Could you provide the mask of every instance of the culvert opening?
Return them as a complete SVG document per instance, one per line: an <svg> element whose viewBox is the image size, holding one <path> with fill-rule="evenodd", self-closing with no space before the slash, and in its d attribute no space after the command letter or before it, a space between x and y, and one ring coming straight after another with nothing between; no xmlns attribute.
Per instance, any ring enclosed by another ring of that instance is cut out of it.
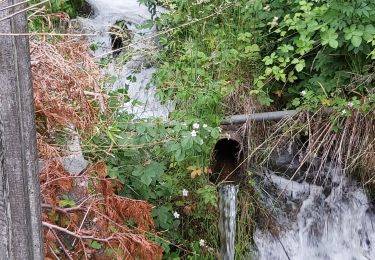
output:
<svg viewBox="0 0 375 260"><path fill-rule="evenodd" d="M73 5L74 9L78 11L77 12L78 16L87 18L95 15L94 10L90 4L86 1L82 0L78 1L70 1Z"/></svg>
<svg viewBox="0 0 375 260"><path fill-rule="evenodd" d="M223 182L231 182L237 183L240 179L241 167L238 166L241 161L242 154L241 144L237 141L233 139L220 139L216 144L214 148L212 160L211 165L212 173L210 177L210 181L216 184Z"/></svg>
<svg viewBox="0 0 375 260"><path fill-rule="evenodd" d="M109 34L110 32L112 50L113 52L113 56L118 56L124 48L130 44L132 38L132 34L130 30L128 28L125 21L117 21L110 29Z"/></svg>

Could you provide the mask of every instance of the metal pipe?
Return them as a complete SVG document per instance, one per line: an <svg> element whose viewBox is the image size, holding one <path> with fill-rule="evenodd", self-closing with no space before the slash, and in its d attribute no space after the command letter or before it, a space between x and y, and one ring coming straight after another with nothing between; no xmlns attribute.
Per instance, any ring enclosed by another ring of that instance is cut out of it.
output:
<svg viewBox="0 0 375 260"><path fill-rule="evenodd" d="M250 114L234 115L226 117L221 123L223 125L238 124L242 124L247 122L248 120L257 122L260 121L277 121L288 117L292 117L298 113L296 110L284 110L286 111L267 112Z"/></svg>

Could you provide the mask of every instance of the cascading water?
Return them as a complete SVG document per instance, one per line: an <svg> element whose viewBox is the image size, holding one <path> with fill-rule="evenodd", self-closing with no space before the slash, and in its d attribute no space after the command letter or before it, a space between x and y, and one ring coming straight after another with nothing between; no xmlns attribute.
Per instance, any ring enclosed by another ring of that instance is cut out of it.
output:
<svg viewBox="0 0 375 260"><path fill-rule="evenodd" d="M155 117L167 119L169 112L173 109L173 105L162 105L155 95L156 93L155 87L150 83L155 69L152 63L150 65L150 56L156 52L157 46L154 37L156 33L155 29L141 29L141 25L148 21L151 16L146 6L140 5L137 0L89 0L87 1L94 10L95 16L87 18L79 18L78 21L82 28L87 32L91 32L96 35L89 38L89 41L96 44L98 47L94 54L99 58L104 57L112 57L112 44L109 29L119 21L124 21L127 28L132 33L132 39L128 47L123 50L129 52L130 60L119 66L114 58L106 67L102 69L102 73L115 77L115 81L107 84L108 91L126 87L128 95L131 100L123 105L123 110L135 115L138 118L144 118ZM160 7L157 12L163 11Z"/></svg>
<svg viewBox="0 0 375 260"><path fill-rule="evenodd" d="M332 187L329 191L323 186L313 185L303 182L295 182L268 172L262 178L264 188L262 202L272 212L281 228L278 238L273 237L265 231L259 229L255 231L254 239L257 250L256 258L263 260L308 260L312 259L337 260L352 260L375 259L375 234L374 225L375 217L368 199L363 190L347 179L333 171L329 173ZM131 49L131 57L124 65L116 66L115 59L102 69L104 74L116 75L116 80L107 86L109 90L121 88L127 85L129 98L138 102L129 102L124 105L123 109L139 118L155 117L168 118L169 111L173 109L172 105L162 105L155 96L155 89L150 82L155 69L149 61L150 54L154 52L158 45L154 42L155 30L151 29L140 29L140 25L149 19L150 15L146 7L139 5L138 0L87 0L95 11L95 17L77 19L85 31L96 33L89 40L96 43L98 48L95 52L96 57L108 57L107 53L112 52L112 44L109 29L118 21L125 21L127 28L132 32ZM219 202L220 216L219 230L221 238L221 260L234 259L234 253L236 222L236 200L238 189L238 185L226 184L219 187L220 198Z"/></svg>
<svg viewBox="0 0 375 260"><path fill-rule="evenodd" d="M220 213L219 222L219 228L221 247L220 260L234 260L235 250L236 219L236 205L237 201L238 185L230 184L224 184L219 186L219 209Z"/></svg>
<svg viewBox="0 0 375 260"><path fill-rule="evenodd" d="M363 190L354 183L334 170L327 172L327 179L331 179L330 188L309 184L305 182L299 183L276 175L266 170L263 174L263 186L266 191L262 192L264 205L272 212L281 228L279 237L274 237L267 233L258 229L255 234L254 238L257 249L257 259L272 260L312 260L316 259L333 260L356 260L375 259L375 246L374 213Z"/></svg>

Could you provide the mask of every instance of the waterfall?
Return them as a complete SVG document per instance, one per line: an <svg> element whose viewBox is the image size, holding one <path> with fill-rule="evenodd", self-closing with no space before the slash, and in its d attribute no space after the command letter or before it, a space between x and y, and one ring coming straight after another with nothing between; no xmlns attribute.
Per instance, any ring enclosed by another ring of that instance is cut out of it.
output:
<svg viewBox="0 0 375 260"><path fill-rule="evenodd" d="M263 192L262 202L264 206L272 211L281 229L279 237L273 237L266 231L256 230L254 238L257 249L257 258L263 260L298 260L313 259L336 260L358 260L375 259L375 247L374 212L363 189L346 177L341 175L335 169L325 174L331 179L330 188L304 182L296 182L276 175L268 171L264 173L263 185L267 192ZM271 192L271 186L276 188L277 192Z"/></svg>
<svg viewBox="0 0 375 260"><path fill-rule="evenodd" d="M220 260L234 260L235 250L236 221L236 206L237 201L238 185L228 184L224 184L219 186L219 209L220 213L219 220L219 228L221 247Z"/></svg>
<svg viewBox="0 0 375 260"><path fill-rule="evenodd" d="M78 18L78 22L85 32L97 34L95 36L89 37L89 41L97 45L95 52L98 61L102 58L108 58L112 60L102 69L102 73L113 77L114 81L106 84L106 88L110 91L126 87L130 101L123 105L122 110L134 114L136 118L147 118L151 117L167 119L170 111L174 108L171 104L162 105L156 96L156 91L155 86L151 84L152 76L156 69L150 60L150 56L156 53L157 49L156 34L155 28L147 29L142 29L142 25L149 20L151 16L146 6L142 5L136 0L88 0L88 2L94 10L95 16L87 18ZM112 50L112 44L109 29L119 21L124 21L127 28L132 34L132 39L129 47L123 50L130 53L130 60L120 65L116 64L116 59L110 54ZM165 11L159 7L158 13Z"/></svg>
<svg viewBox="0 0 375 260"><path fill-rule="evenodd" d="M262 260L308 260L312 259L335 260L358 260L375 259L375 247L374 212L363 189L347 178L333 170L328 173L330 186L307 183L306 181L299 182L279 176L269 171L265 171L260 179L263 206L271 212L280 228L279 237L274 237L265 230L257 229L254 235L256 251L255 258ZM127 86L128 95L133 102L127 102L122 109L127 112L134 114L137 118L158 117L167 119L169 113L174 107L170 104L164 105L157 99L155 87L151 83L152 76L156 68L150 63L149 58L158 47L154 37L156 33L155 29L143 29L139 26L151 18L146 6L140 5L137 0L87 0L95 11L95 16L87 18L78 18L78 22L87 33L96 33L88 39L99 47L94 51L97 59L108 57L108 53L112 51L112 46L109 30L117 21L125 21L127 27L132 33L131 46L128 51L132 51L130 59L120 66L117 65L114 57L102 70L102 74L115 75L115 81L105 85L109 91ZM234 260L235 250L236 218L236 208L238 185L224 184L219 187L219 204L220 214L219 227L221 247L221 260ZM159 7L158 12L164 11Z"/></svg>

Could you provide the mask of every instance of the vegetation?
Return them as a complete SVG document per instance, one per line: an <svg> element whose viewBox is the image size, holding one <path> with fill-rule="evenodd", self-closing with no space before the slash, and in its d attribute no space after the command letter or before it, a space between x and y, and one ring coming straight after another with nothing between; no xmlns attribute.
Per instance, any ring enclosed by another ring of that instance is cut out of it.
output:
<svg viewBox="0 0 375 260"><path fill-rule="evenodd" d="M81 135L84 154L93 163L84 173L92 180L83 191L100 199L83 201L80 209L94 212L90 214L66 214L79 205L77 198L67 197L67 193L80 182L55 182L60 185L51 186L51 179L70 178L60 165L51 164L42 174L42 183L50 192L43 196L52 210L44 215L45 221L81 235L82 225L98 227L99 232L90 233L93 239L68 248L78 256L97 255L122 258L129 247L131 256L146 257L161 255L161 247L164 259L216 259L218 247L216 188L209 180L209 161L213 146L220 136L220 121L225 114L286 109L290 108L313 112L302 113L298 120L285 122L275 126L276 131L248 147L256 148L249 158L261 161L275 149L297 139L303 142L301 166L312 162L317 157L322 158L319 168L324 167L325 161L334 160L350 173L361 172L359 177L366 185L373 184L374 154L374 110L375 97L373 81L375 50L375 2L355 0L276 1L254 0L222 1L218 0L139 0L150 7L154 24L159 29L161 49L157 55L158 69L154 77L160 99L165 102L174 102L176 109L169 115L173 124L166 124L157 119L137 120L133 115L121 112L122 104L132 102L127 96L127 86L106 95L97 88L103 80L96 66L87 55L89 50L82 42L47 42L31 44L37 50L49 50L50 56L44 56L43 66L34 65L35 97L38 112L41 156L52 156L64 154L62 149L56 148L59 137L66 141L68 134L61 130L67 125L74 124ZM256 217L262 218L268 214L258 209L256 194L252 196L254 183L245 183L240 196L237 248L238 259L250 251L249 244ZM46 21L61 11L76 15L76 2L59 0L50 2L50 9L42 16L35 15L30 24L31 30L52 30ZM54 243L48 244L58 256L67 253L56 249L61 246L51 228L46 234ZM105 235L109 237L120 230L124 235L112 243L99 238ZM155 4L163 5L170 11L155 18ZM134 209L139 206L142 210L136 214L121 210L127 207ZM258 126L246 125L248 131L259 131ZM138 250L142 245L150 249L143 255ZM328 117L321 114L327 108L333 113ZM49 109L54 102L60 105L56 111ZM75 65L83 60L87 61L84 67ZM255 151L265 151L266 155L255 155ZM56 56L61 63L47 59ZM55 75L46 81L44 74ZM89 70L89 81L84 77Z"/></svg>
<svg viewBox="0 0 375 260"><path fill-rule="evenodd" d="M158 88L158 96L165 101L173 101L177 108L170 116L174 120L201 120L217 125L225 114L272 110L295 109L312 113L303 113L293 122L284 122L272 128L273 133L251 149L260 151L266 154L255 158L267 158L275 150L296 141L302 143L297 155L301 158L301 167L309 172L322 171L328 162L333 162L340 171L359 176L363 184L372 190L374 163L374 86L373 82L375 34L374 20L375 4L371 1L324 0L318 1L272 1L258 0L226 1L205 0L201 1L166 1L142 0L150 6L159 4L168 8L169 12L161 15L153 21L161 33L159 41L162 47L158 57L158 70L153 79ZM253 133L258 128L249 126L249 136L260 136ZM330 116L324 115L324 111L330 111Z"/></svg>

